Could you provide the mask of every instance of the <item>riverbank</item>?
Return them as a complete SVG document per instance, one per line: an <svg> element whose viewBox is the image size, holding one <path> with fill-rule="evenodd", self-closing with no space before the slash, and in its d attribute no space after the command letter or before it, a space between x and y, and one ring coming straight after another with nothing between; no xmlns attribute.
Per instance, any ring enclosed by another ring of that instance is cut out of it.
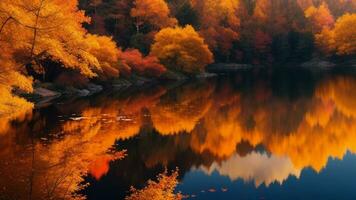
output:
<svg viewBox="0 0 356 200"><path fill-rule="evenodd" d="M216 74L206 72L198 74L193 75L189 75L174 71L168 71L160 77L153 78L145 77L137 75L131 75L130 77L114 79L107 81L97 81L93 80L83 86L79 87L69 86L65 86L50 82L45 82L35 81L33 93L27 94L19 93L19 95L34 103L36 107L45 105L49 104L54 101L59 99L78 98L83 98L88 97L99 94L105 91L115 91L120 92L127 91L133 89L149 87L160 84L169 85L173 87L181 84L190 80L203 79L211 77L216 76Z"/></svg>
<svg viewBox="0 0 356 200"><path fill-rule="evenodd" d="M115 79L108 81L91 81L84 86L80 87L68 86L63 86L52 83L35 82L34 87L34 92L29 95L22 95L28 100L35 103L38 106L47 104L59 98L78 98L87 97L98 94L104 91L115 91L119 92L126 91L137 88L142 88L149 87L160 84L167 85L178 85L191 80L208 78L222 74L232 74L252 70L293 68L310 71L318 72L329 71L333 72L352 71L356 71L356 60L347 60L341 63L334 63L326 60L314 59L305 63L295 64L290 64L278 65L271 67L260 65L229 63L218 63L210 65L206 67L206 72L193 75L189 75L170 70L161 76L156 78L139 76L140 75L133 75L129 77Z"/></svg>

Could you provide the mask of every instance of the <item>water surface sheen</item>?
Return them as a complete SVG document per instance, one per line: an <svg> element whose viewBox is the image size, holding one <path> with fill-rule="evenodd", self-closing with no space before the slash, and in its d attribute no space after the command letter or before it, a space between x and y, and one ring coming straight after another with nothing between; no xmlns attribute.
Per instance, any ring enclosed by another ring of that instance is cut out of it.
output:
<svg viewBox="0 0 356 200"><path fill-rule="evenodd" d="M356 199L356 76L354 71L341 72L333 71L323 72L298 69L257 69L242 71L232 74L206 79L190 81L181 84L169 83L123 91L110 91L90 98L68 99L39 107L17 119L3 119L0 123L0 199L36 199L65 198L75 191L76 195L84 195L88 199L122 199L129 194L130 186L142 188L149 179L153 179L166 169L170 170L179 169L179 184L176 189L191 199Z"/></svg>

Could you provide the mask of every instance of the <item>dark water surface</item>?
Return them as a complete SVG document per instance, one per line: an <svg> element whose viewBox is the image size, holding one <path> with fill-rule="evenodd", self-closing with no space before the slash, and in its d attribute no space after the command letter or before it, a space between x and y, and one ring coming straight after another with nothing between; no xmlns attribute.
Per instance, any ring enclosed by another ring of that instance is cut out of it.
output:
<svg viewBox="0 0 356 200"><path fill-rule="evenodd" d="M25 113L17 119L3 119L0 123L0 199L57 199L66 198L73 193L85 195L87 199L114 200L122 199L129 194L130 186L142 188L149 179L153 179L166 169L170 170L179 169L179 184L176 189L191 199L356 199L356 71L322 72L299 69L281 69L277 70L255 69L202 80L189 81L181 84L162 84L123 91L110 91L90 98L68 99L45 105ZM126 156L122 159L122 150L126 150Z"/></svg>

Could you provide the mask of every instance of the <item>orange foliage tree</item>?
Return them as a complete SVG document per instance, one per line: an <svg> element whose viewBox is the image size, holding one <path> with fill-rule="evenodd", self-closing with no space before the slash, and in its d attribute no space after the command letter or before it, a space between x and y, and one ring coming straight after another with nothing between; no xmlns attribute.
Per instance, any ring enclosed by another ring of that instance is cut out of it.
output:
<svg viewBox="0 0 356 200"><path fill-rule="evenodd" d="M254 26L265 27L269 32L271 34L275 35L283 33L284 34L289 31L294 30L300 30L300 20L305 20L300 13L300 6L297 1L273 0L257 0L255 7L253 11L252 20L252 27Z"/></svg>
<svg viewBox="0 0 356 200"><path fill-rule="evenodd" d="M164 0L135 0L134 3L134 8L131 9L131 16L135 18L136 18L136 24L135 22L137 33L141 32L140 31L140 27L147 23L159 29L165 27L173 26L177 24L177 20L176 19L169 16L170 15L170 11L168 6Z"/></svg>
<svg viewBox="0 0 356 200"><path fill-rule="evenodd" d="M239 0L192 0L192 4L194 8L198 11L200 18L201 25L200 29L200 33L204 38L211 50L215 50L225 56L229 57L233 42L238 40L239 36L240 20L238 16L238 12L240 3Z"/></svg>
<svg viewBox="0 0 356 200"><path fill-rule="evenodd" d="M208 47L204 42L204 41L194 29L193 27L189 25L183 28L179 27L173 28L166 28L157 33L155 37L154 43L151 48L151 53L157 57L166 67L184 72L190 73L194 73L203 71L205 66L213 62L213 56Z"/></svg>
<svg viewBox="0 0 356 200"><path fill-rule="evenodd" d="M270 0L257 0L256 3L256 5L253 13L253 17L259 20L260 21L266 22L270 18L272 10L271 9L272 5Z"/></svg>
<svg viewBox="0 0 356 200"><path fill-rule="evenodd" d="M324 2L318 7L311 6L306 10L305 11L305 17L310 20L312 28L312 30L314 33L318 33L324 29L325 28L330 28L333 26L334 22L334 18L331 13L329 9L327 4Z"/></svg>
<svg viewBox="0 0 356 200"><path fill-rule="evenodd" d="M356 25L355 27L356 21L356 14L346 14L337 19L334 29L324 29L321 33L316 35L316 44L320 47L323 52L327 53L331 53L335 52L340 55L349 55L356 54Z"/></svg>

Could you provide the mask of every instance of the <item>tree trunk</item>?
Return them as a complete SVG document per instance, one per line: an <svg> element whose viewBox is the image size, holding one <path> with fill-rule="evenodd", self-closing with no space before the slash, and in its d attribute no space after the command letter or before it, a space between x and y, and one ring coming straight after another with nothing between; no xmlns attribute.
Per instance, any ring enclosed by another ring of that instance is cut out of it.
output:
<svg viewBox="0 0 356 200"><path fill-rule="evenodd" d="M94 5L94 15L93 19L94 31L96 33L98 33L97 26L97 18L98 20L97 13L97 7L98 6Z"/></svg>
<svg viewBox="0 0 356 200"><path fill-rule="evenodd" d="M31 61L34 55L34 53L36 42L38 31L39 27L38 29L38 22L40 14L43 4L44 0L41 0L40 4L38 8L38 9L35 14L36 18L35 20L35 24L33 28L34 32L33 37L31 48L30 59L31 57Z"/></svg>
<svg viewBox="0 0 356 200"><path fill-rule="evenodd" d="M136 23L136 30L138 35L139 33L140 29L139 31L139 25L140 24Z"/></svg>
<svg viewBox="0 0 356 200"><path fill-rule="evenodd" d="M12 18L11 16L7 18L1 26L0 29L0 36L5 26Z"/></svg>

